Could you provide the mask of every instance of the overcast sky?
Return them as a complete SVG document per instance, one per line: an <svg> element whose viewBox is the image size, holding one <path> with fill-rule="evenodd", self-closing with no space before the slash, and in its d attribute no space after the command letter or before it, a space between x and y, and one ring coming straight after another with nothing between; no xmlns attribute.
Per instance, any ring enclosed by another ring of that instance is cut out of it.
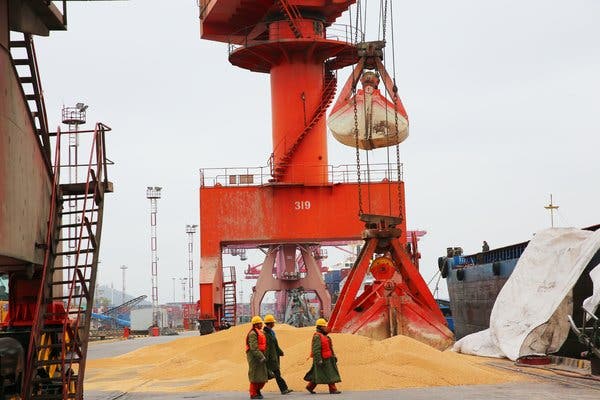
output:
<svg viewBox="0 0 600 400"><path fill-rule="evenodd" d="M468 252L479 251L483 239L493 248L529 239L534 232L551 224L545 208L551 192L559 206L559 225L580 227L600 223L599 151L600 81L600 2L592 0L508 0L492 1L460 0L394 1L397 74L399 91L410 118L410 137L400 146L404 164L408 226L429 231L420 243L423 275L427 281L437 270L437 259L449 245L460 245ZM159 294L161 302L173 299L172 278L187 276L187 247L186 224L198 223L198 168L265 165L271 150L270 91L268 75L252 73L229 65L226 44L200 40L197 0L134 0L126 2L69 2L69 30L36 40L50 126L60 123L60 108L81 101L89 104L88 121L102 121L112 127L108 144L109 157L117 163L109 173L116 190L106 201L99 281L121 286L121 265L127 265L127 290L132 295L150 294L149 201L145 198L146 186L163 186L158 218ZM330 164L353 164L354 150L329 138ZM377 38L378 1L370 2L367 39ZM225 263L237 262L240 272L246 265L230 257ZM196 235L195 258L197 283L198 239ZM340 81L345 81L348 71L342 71ZM339 22L348 23L346 15Z"/></svg>

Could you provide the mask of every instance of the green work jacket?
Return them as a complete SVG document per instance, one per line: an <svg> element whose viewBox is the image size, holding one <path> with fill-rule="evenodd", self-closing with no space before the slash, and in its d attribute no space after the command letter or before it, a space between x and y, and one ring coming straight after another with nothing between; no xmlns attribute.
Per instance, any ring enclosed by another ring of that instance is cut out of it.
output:
<svg viewBox="0 0 600 400"><path fill-rule="evenodd" d="M266 359L264 353L258 349L258 340L256 331L253 329L247 334L247 342L249 349L246 353L247 360L249 368L248 377L250 382L257 383L268 382L268 377L267 368L265 363Z"/></svg>
<svg viewBox="0 0 600 400"><path fill-rule="evenodd" d="M265 334L267 343L266 358L266 363L268 371L273 371L280 370L280 357L284 354L280 347L279 347L275 332L270 328L265 326L263 330Z"/></svg>
<svg viewBox="0 0 600 400"><path fill-rule="evenodd" d="M321 355L321 341L319 335L315 333L312 339L312 347L313 363L311 368L304 377L304 380L318 384L325 384L341 382L341 379L337 365L337 358L333 349L331 338L327 335L332 352L332 357L324 360Z"/></svg>

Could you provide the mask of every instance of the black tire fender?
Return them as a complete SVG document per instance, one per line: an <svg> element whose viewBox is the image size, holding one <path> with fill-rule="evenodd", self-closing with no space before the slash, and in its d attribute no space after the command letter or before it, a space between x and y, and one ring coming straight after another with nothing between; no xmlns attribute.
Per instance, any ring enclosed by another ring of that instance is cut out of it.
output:
<svg viewBox="0 0 600 400"><path fill-rule="evenodd" d="M498 261L497 261L492 264L492 271L494 275L495 276L499 276L501 271L501 263Z"/></svg>
<svg viewBox="0 0 600 400"><path fill-rule="evenodd" d="M445 258L442 266L441 270L440 270L442 278L447 278L449 273L449 260L446 258Z"/></svg>
<svg viewBox="0 0 600 400"><path fill-rule="evenodd" d="M445 261L447 258L448 257L443 257L438 257L438 267L441 272Z"/></svg>

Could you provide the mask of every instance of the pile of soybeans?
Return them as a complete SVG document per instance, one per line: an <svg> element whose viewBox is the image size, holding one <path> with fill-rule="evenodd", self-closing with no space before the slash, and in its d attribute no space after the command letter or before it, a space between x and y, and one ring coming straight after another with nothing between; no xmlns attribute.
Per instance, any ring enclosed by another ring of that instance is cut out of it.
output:
<svg viewBox="0 0 600 400"><path fill-rule="evenodd" d="M153 345L116 357L88 361L86 371L86 390L114 390L131 392L246 391L248 386L245 346L245 336L251 325L242 325L210 335L181 338L168 343ZM448 351L439 351L408 337L398 336L381 341L373 340L362 336L346 334L331 334L342 380L338 387L342 390L369 390L436 386L490 384L526 380L522 375L484 365L485 360L458 354ZM281 347L285 354L281 361L282 374L292 389L301 390L306 383L302 378L313 362L309 358L311 339L315 328L296 328L285 325L276 325L275 330ZM263 391L278 391L276 384L272 379Z"/></svg>

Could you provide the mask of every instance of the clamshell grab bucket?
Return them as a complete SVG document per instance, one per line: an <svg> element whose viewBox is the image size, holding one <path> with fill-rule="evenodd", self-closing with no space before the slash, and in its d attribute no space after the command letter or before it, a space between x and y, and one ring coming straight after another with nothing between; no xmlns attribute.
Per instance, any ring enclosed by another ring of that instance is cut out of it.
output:
<svg viewBox="0 0 600 400"><path fill-rule="evenodd" d="M386 98L377 87L379 83L379 77L374 72L365 72L361 78L363 89L358 90L356 94L343 102L338 102L331 112L328 121L328 126L334 138L341 143L351 147L356 147L356 133L358 130L358 148L365 150L393 146L402 142L408 137L408 118L402 113L404 109ZM356 123L355 120L355 109L356 111Z"/></svg>

